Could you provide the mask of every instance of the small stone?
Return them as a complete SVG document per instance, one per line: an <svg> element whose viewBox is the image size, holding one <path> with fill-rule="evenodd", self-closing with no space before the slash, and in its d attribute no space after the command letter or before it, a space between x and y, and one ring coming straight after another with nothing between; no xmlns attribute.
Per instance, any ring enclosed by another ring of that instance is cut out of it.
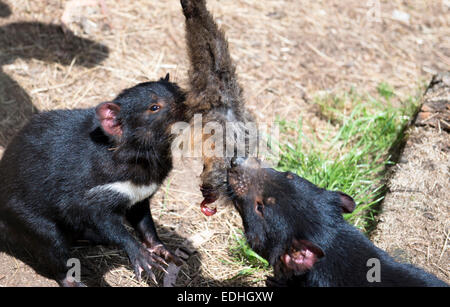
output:
<svg viewBox="0 0 450 307"><path fill-rule="evenodd" d="M424 217L430 220L434 220L432 221L436 220L435 218L431 213L427 212L423 214Z"/></svg>
<svg viewBox="0 0 450 307"><path fill-rule="evenodd" d="M399 161L399 163L404 164L408 163L408 159L406 159L406 158L402 156Z"/></svg>
<svg viewBox="0 0 450 307"><path fill-rule="evenodd" d="M427 105L423 105L421 109L421 112L431 112L434 110L431 108Z"/></svg>
<svg viewBox="0 0 450 307"><path fill-rule="evenodd" d="M410 15L408 13L398 10L394 10L392 13L392 17L393 19L404 23L409 24L410 19Z"/></svg>
<svg viewBox="0 0 450 307"><path fill-rule="evenodd" d="M420 112L418 115L418 120L423 121L427 120L428 119L429 119L432 114L429 112Z"/></svg>

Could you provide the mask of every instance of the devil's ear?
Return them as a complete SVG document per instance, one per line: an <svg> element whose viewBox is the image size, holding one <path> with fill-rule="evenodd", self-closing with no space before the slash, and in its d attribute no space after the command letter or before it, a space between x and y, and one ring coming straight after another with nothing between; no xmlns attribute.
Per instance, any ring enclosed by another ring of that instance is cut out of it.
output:
<svg viewBox="0 0 450 307"><path fill-rule="evenodd" d="M294 239L291 247L288 252L281 256L281 260L285 265L286 267L299 273L303 273L309 270L311 270L314 265L320 258L324 257L324 253L322 249L315 244L309 241L305 240L298 240Z"/></svg>
<svg viewBox="0 0 450 307"><path fill-rule="evenodd" d="M120 106L114 103L110 102L106 102L99 105L96 109L96 113L97 117L100 122L103 129L107 134L115 136L122 136L122 128L120 124L117 119L117 115L119 114L120 110Z"/></svg>
<svg viewBox="0 0 450 307"><path fill-rule="evenodd" d="M352 197L346 194L341 192L337 192L339 196L341 209L342 209L343 213L349 213L353 212L356 207L356 204Z"/></svg>

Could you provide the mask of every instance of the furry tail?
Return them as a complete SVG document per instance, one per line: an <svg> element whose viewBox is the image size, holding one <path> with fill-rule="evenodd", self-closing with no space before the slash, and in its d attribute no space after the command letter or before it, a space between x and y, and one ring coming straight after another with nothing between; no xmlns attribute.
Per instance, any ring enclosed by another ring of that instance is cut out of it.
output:
<svg viewBox="0 0 450 307"><path fill-rule="evenodd" d="M227 156L226 150L230 148L234 150L236 143L247 144L248 137L243 123L253 122L253 117L245 108L242 90L238 83L235 68L230 55L227 42L224 33L220 31L212 16L207 9L205 0L180 0L186 20L186 39L189 58L191 64L189 72L190 87L187 99L187 103L191 118L195 113L201 113L204 125L210 122L219 123L225 132L228 123L234 123L237 128L232 130L229 137L224 136L223 142L222 155L206 156L203 151L204 168L201 177L202 185L201 189L205 199L202 203L202 211L208 215L213 214L214 210L204 207L220 198L227 198L227 170L230 166L231 157ZM209 135L203 135L203 142Z"/></svg>
<svg viewBox="0 0 450 307"><path fill-rule="evenodd" d="M192 102L191 107L196 111L203 111L219 107L231 108L238 112L239 106L243 104L242 94L242 90L237 81L234 64L232 62L224 33L220 30L207 9L205 0L180 0L186 20L186 37L188 53L191 65L189 75L191 94L201 101Z"/></svg>

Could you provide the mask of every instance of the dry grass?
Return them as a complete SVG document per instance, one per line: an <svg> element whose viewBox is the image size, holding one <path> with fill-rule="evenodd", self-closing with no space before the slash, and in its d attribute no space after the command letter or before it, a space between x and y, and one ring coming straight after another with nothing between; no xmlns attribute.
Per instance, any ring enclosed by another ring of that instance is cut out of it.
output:
<svg viewBox="0 0 450 307"><path fill-rule="evenodd" d="M444 1L413 1L407 5L402 1L380 1L380 13L368 18L372 9L363 1L298 1L250 0L220 1L209 0L209 6L229 38L232 56L236 60L241 83L244 87L249 109L255 113L259 121L271 122L275 115L295 120L299 115L309 119L304 124L320 131L324 123L316 114L308 100L320 91L333 92L355 86L361 91L371 91L383 80L395 87L397 93L410 94L420 80L427 79L436 71L446 69L450 64L450 29L449 10ZM5 89L8 97L17 97L40 110L89 107L112 98L122 89L143 81L159 78L169 71L174 80L186 85L187 60L184 39L184 22L178 0L160 1L132 1L106 0L108 15L104 16L99 7L85 7L74 13L75 22L68 25L76 34L107 46L110 50L105 61L91 67L80 66L81 53L66 62L48 56L33 57L32 51L41 51L44 46L17 43L15 34L0 32L0 50L1 78L10 78L18 83L14 87ZM152 202L152 210L163 240L174 249L187 238L197 233L213 233L208 240L197 248L197 252L182 269L177 285L262 285L259 275L227 281L241 270L243 266L224 264L222 260L231 260L229 247L233 242L231 230L241 225L238 215L231 208L219 207L219 213L210 218L203 217L198 207L201 198L198 187L201 168L199 161L176 161L177 167ZM1 0L10 6L12 13L9 17L0 18L0 28L19 22L38 22L59 24L66 1L54 0ZM93 268L109 268L105 278L110 285L136 285L123 253L112 249L93 249ZM9 123L0 115L0 146L4 146L11 128L19 125ZM393 13L396 9L410 14L409 23L395 20ZM0 282L4 285L14 284L6 275ZM30 275L28 284L33 284L34 277ZM46 37L46 32L32 34Z"/></svg>

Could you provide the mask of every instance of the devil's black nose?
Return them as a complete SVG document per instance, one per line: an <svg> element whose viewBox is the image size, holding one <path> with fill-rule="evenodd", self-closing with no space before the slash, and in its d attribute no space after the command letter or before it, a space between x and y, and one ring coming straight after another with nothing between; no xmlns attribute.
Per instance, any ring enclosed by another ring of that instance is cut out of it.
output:
<svg viewBox="0 0 450 307"><path fill-rule="evenodd" d="M231 167L237 167L241 165L245 162L245 158L241 157L233 157L231 160Z"/></svg>

